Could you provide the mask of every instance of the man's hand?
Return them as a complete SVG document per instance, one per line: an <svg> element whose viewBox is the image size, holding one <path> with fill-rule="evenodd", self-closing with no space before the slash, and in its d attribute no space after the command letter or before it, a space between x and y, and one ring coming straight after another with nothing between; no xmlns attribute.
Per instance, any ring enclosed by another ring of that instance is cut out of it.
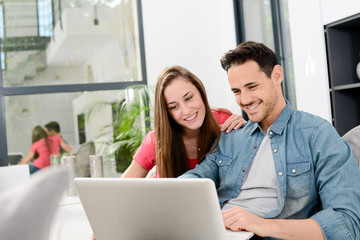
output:
<svg viewBox="0 0 360 240"><path fill-rule="evenodd" d="M222 212L225 227L233 231L247 231L252 232L258 236L263 237L273 237L282 239L301 240L316 239L323 240L324 238L322 231L320 227L316 221L310 218L306 219L265 219L257 216L249 212L238 206Z"/></svg>
<svg viewBox="0 0 360 240"><path fill-rule="evenodd" d="M242 116L235 114L233 114L221 125L220 126L221 131L225 131L225 129L227 134L233 130L234 130L238 129L246 123L246 119L245 121Z"/></svg>
<svg viewBox="0 0 360 240"><path fill-rule="evenodd" d="M233 231L246 231L253 232L257 235L260 236L264 236L262 232L265 228L265 224L266 219L264 219L253 214L247 211L240 207L235 207L228 210L222 212L225 227Z"/></svg>

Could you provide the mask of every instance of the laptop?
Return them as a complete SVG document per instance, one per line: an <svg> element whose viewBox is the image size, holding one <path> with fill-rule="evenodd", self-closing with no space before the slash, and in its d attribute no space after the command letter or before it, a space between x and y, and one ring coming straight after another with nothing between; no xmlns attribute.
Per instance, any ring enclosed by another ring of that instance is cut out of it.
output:
<svg viewBox="0 0 360 240"><path fill-rule="evenodd" d="M225 229L214 183L209 179L138 179L102 178L75 178L74 183L90 224L97 240L213 240L243 240L251 238L254 233L246 232L233 232Z"/></svg>

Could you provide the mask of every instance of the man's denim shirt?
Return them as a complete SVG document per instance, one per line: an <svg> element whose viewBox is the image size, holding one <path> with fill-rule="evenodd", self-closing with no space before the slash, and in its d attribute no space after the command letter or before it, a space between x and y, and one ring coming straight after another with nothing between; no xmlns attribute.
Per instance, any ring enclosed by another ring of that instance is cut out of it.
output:
<svg viewBox="0 0 360 240"><path fill-rule="evenodd" d="M349 145L341 138L333 127L328 121L307 113L295 110L288 103L275 122L270 128L269 134L276 172L280 187L278 191L278 208L264 216L265 218L298 219L312 218L319 224L326 239L349 239L360 240L360 172ZM258 124L249 121L244 127L238 130L233 130L230 134L222 133L217 151L208 155L204 161L194 169L189 171L180 177L184 178L195 177L212 179L216 186L221 207L225 201L237 197L240 191L244 177L247 172L264 136Z"/></svg>

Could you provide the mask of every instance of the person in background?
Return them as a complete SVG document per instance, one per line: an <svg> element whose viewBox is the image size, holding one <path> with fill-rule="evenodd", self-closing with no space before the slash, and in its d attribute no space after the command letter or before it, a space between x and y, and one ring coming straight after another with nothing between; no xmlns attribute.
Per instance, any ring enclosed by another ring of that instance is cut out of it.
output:
<svg viewBox="0 0 360 240"><path fill-rule="evenodd" d="M133 158L132 162L128 169L123 173L122 177L145 177L152 168L156 165L157 170L156 177L176 177L190 169L203 160L206 155L214 149L213 144L217 145L217 140L220 135L220 131L238 129L246 122L241 116L232 113L225 109L215 109L211 110L207 98L204 86L200 80L195 75L185 68L180 66L173 66L164 69L158 78L155 91L154 118L154 130L147 134Z"/></svg>
<svg viewBox="0 0 360 240"><path fill-rule="evenodd" d="M247 113L249 120L242 129L221 136L217 151L208 155L200 165L181 176L183 178L211 178L216 185L225 227L234 231L246 230L266 239L326 239L330 240L347 239L360 239L360 171L350 147L339 135L333 126L327 121L314 115L293 109L282 93L281 84L283 80L283 71L274 52L263 44L249 41L241 43L237 48L226 53L221 60L222 67L226 70L231 89L239 106Z"/></svg>
<svg viewBox="0 0 360 240"><path fill-rule="evenodd" d="M46 131L40 126L36 126L33 128L32 135L32 145L29 152L25 157L20 160L19 165L25 164L29 164L30 172L32 174L43 168L50 166L50 150L48 138ZM30 161L35 158L35 160L31 163Z"/></svg>
<svg viewBox="0 0 360 240"><path fill-rule="evenodd" d="M72 147L67 144L63 139L60 130L60 125L55 121L51 121L45 125L46 131L49 137L48 137L51 154L52 155L59 155L65 153L63 152L69 153L72 151Z"/></svg>

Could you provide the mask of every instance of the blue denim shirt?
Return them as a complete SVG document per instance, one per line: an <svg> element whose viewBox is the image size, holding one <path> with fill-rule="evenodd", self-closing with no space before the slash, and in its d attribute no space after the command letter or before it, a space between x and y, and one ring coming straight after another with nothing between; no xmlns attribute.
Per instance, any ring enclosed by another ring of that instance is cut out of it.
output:
<svg viewBox="0 0 360 240"><path fill-rule="evenodd" d="M347 239L360 240L360 171L349 146L338 134L331 124L326 120L304 112L295 110L288 103L280 115L271 127L269 133L275 168L280 186L278 190L278 208L267 214L264 218L298 219L313 218L320 226L326 239L332 240ZM242 129L235 130L228 134L222 133L219 143L218 151L208 155L204 161L194 169L179 177L184 178L196 177L213 179L216 186L221 207L225 201L237 197L240 191L244 177L259 147L264 136L258 123L253 123L249 121Z"/></svg>

